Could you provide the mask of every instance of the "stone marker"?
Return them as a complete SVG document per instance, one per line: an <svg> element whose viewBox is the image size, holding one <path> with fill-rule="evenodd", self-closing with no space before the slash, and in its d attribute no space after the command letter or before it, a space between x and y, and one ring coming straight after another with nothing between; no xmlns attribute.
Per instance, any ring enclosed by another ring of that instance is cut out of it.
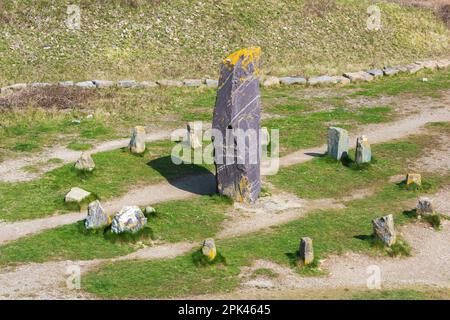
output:
<svg viewBox="0 0 450 320"><path fill-rule="evenodd" d="M207 79L206 78L205 83L207 87L213 87L211 88L218 87L218 80L212 79Z"/></svg>
<svg viewBox="0 0 450 320"><path fill-rule="evenodd" d="M187 135L188 140L187 142L190 146L193 149L197 149L202 147L202 138L203 134L202 127L202 122L200 121L193 121L187 123L187 127L188 137Z"/></svg>
<svg viewBox="0 0 450 320"><path fill-rule="evenodd" d="M59 86L64 87L69 87L74 86L74 82L72 81L60 81L58 84Z"/></svg>
<svg viewBox="0 0 450 320"><path fill-rule="evenodd" d="M132 153L134 153L139 154L144 152L146 148L145 143L145 133L146 135L145 128L142 126L137 126L133 128L132 132L132 136L129 144L129 148Z"/></svg>
<svg viewBox="0 0 450 320"><path fill-rule="evenodd" d="M73 187L66 195L65 198L65 202L74 202L79 203L91 195L91 193L82 189L77 187Z"/></svg>
<svg viewBox="0 0 450 320"><path fill-rule="evenodd" d="M157 82L160 86L169 87L181 87L183 86L183 82L175 80L170 80L165 79L161 80L158 80Z"/></svg>
<svg viewBox="0 0 450 320"><path fill-rule="evenodd" d="M363 135L357 138L355 156L355 160L357 164L369 163L371 160L371 149L370 145L366 136Z"/></svg>
<svg viewBox="0 0 450 320"><path fill-rule="evenodd" d="M261 106L259 83L261 49L256 47L239 50L233 53L222 61L219 84L213 118L213 129L221 132L223 140L214 139L216 175L217 193L228 196L236 201L247 203L255 203L260 193L260 156L259 152L260 104ZM236 136L239 131L253 137L252 141ZM239 140L244 142L245 147L240 147ZM230 137L227 140L227 130ZM239 153L244 157L238 157Z"/></svg>
<svg viewBox="0 0 450 320"><path fill-rule="evenodd" d="M390 247L391 245L395 244L396 240L396 234L394 226L394 222L392 214L386 216L374 219L372 222L373 227L373 231L376 237L382 241L385 244Z"/></svg>
<svg viewBox="0 0 450 320"><path fill-rule="evenodd" d="M118 87L125 88L132 88L137 86L137 82L134 80L121 80L117 82Z"/></svg>
<svg viewBox="0 0 450 320"><path fill-rule="evenodd" d="M431 61L419 61L415 63L418 64L422 66L422 67L426 69L435 70L437 67L437 61L429 60Z"/></svg>
<svg viewBox="0 0 450 320"><path fill-rule="evenodd" d="M328 84L337 83L337 79L331 76L325 75L322 76L312 77L308 79L308 84L313 85L324 84Z"/></svg>
<svg viewBox="0 0 450 320"><path fill-rule="evenodd" d="M419 186L421 186L421 175L417 173L408 173L406 179L406 185L415 184Z"/></svg>
<svg viewBox="0 0 450 320"><path fill-rule="evenodd" d="M268 76L263 82L263 86L266 87L268 87L278 85L280 84L280 79L277 77L272 76Z"/></svg>
<svg viewBox="0 0 450 320"><path fill-rule="evenodd" d="M343 84L349 84L351 82L350 79L347 78L343 76L333 76L334 83Z"/></svg>
<svg viewBox="0 0 450 320"><path fill-rule="evenodd" d="M47 87L52 85L51 83L41 82L34 82L28 85L31 87L36 88L38 88Z"/></svg>
<svg viewBox="0 0 450 320"><path fill-rule="evenodd" d="M420 197L418 201L418 203L416 207L417 213L420 216L431 215L435 213L435 210L431 199L427 197Z"/></svg>
<svg viewBox="0 0 450 320"><path fill-rule="evenodd" d="M328 146L327 150L327 154L333 158L339 160L343 157L347 157L349 148L349 139L348 132L344 129L336 127L328 127L328 137L327 142Z"/></svg>
<svg viewBox="0 0 450 320"><path fill-rule="evenodd" d="M371 81L375 78L373 76L366 72L362 71L357 71L359 72L349 72L344 74L344 78L345 77L349 78L351 82L364 81Z"/></svg>
<svg viewBox="0 0 450 320"><path fill-rule="evenodd" d="M110 221L109 216L108 216L98 200L94 200L96 201L91 202L88 207L88 212L87 216L85 220L85 226L87 229L91 229L100 228L109 225Z"/></svg>
<svg viewBox="0 0 450 320"><path fill-rule="evenodd" d="M303 264L303 265L307 265L311 264L314 260L313 243L311 238L307 237L302 237L300 243L298 254L300 259Z"/></svg>
<svg viewBox="0 0 450 320"><path fill-rule="evenodd" d="M301 77L282 77L279 79L281 84L285 85L302 84L306 84L307 82L307 80L305 78Z"/></svg>
<svg viewBox="0 0 450 320"><path fill-rule="evenodd" d="M202 85L203 83L204 82L200 79L185 79L183 82L184 86L189 87L198 87Z"/></svg>
<svg viewBox="0 0 450 320"><path fill-rule="evenodd" d="M88 171L90 172L94 170L95 166L95 164L92 158L88 152L82 152L81 156L80 157L76 162L75 164L75 168L78 170L84 171Z"/></svg>
<svg viewBox="0 0 450 320"><path fill-rule="evenodd" d="M115 215L112 221L111 227L111 231L117 234L125 232L129 232L134 233L142 229L147 223L147 219L138 206L125 206Z"/></svg>
<svg viewBox="0 0 450 320"><path fill-rule="evenodd" d="M217 254L217 252L215 244L214 239L210 238L203 240L202 249L202 251L203 255L207 257L209 261L210 261L214 260Z"/></svg>
<svg viewBox="0 0 450 320"><path fill-rule="evenodd" d="M437 65L436 63L438 69L445 69L450 66L450 59L443 59L445 60L441 60L437 61Z"/></svg>

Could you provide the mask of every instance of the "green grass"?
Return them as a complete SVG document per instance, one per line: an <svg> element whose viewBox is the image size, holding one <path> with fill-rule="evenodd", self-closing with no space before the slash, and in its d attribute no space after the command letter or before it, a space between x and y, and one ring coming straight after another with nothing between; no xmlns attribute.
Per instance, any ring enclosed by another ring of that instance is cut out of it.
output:
<svg viewBox="0 0 450 320"><path fill-rule="evenodd" d="M35 262L43 262L53 260L80 260L110 258L130 253L141 247L137 240L149 246L149 240L156 240L168 242L189 241L199 241L205 238L213 236L219 229L221 224L225 217L225 212L231 208L229 199L217 196L203 196L189 200L172 201L155 205L156 212L148 217L148 223L144 234L134 237L117 238L110 235L108 229L86 230L84 226L84 221L49 230L0 246L0 266L13 265L20 263Z"/></svg>
<svg viewBox="0 0 450 320"><path fill-rule="evenodd" d="M126 148L96 154L92 156L97 168L90 174L79 173L71 163L44 174L42 178L27 182L13 184L9 183L0 183L0 220L16 220L37 218L57 213L63 213L70 210L64 202L64 196L71 188L76 186L94 193L103 201L120 195L133 188L164 181L166 179L170 180L196 174L210 174L209 170L204 167L196 165L176 165L171 162L170 153L174 143L167 141L148 144L148 149L143 156L137 156L130 154Z"/></svg>
<svg viewBox="0 0 450 320"><path fill-rule="evenodd" d="M330 254L341 254L350 250L372 254L385 255L385 251L372 246L370 239L372 232L371 219L392 212L397 226L413 220L401 212L405 209L404 201L413 199L418 195L400 190L394 185L388 185L380 190L376 195L365 199L353 201L347 204L347 208L342 210L330 210L313 212L301 219L286 224L232 239L216 241L216 245L226 259L227 265L197 267L192 259L191 253L171 259L147 261L127 261L108 264L95 271L89 273L83 277L83 289L103 297L126 298L136 297L143 298L179 297L187 295L203 294L232 291L239 283L240 267L249 265L254 259L268 259L276 263L288 266L302 273L296 263L296 254L301 236L310 236L313 240L316 259L324 258Z"/></svg>
<svg viewBox="0 0 450 320"><path fill-rule="evenodd" d="M347 195L353 190L376 187L387 182L388 178L392 175L406 173L405 161L420 153L426 147L427 143L431 141L431 137L423 136L419 136L413 139L379 144L371 146L372 150L373 160L371 164L359 170L349 167L327 156L319 157L303 164L294 165L281 169L277 175L268 176L268 180L278 188L291 192L303 198L316 198L339 197Z"/></svg>
<svg viewBox="0 0 450 320"><path fill-rule="evenodd" d="M368 66L381 67L385 64L394 64L426 57L446 54L449 33L444 24L433 14L432 10L381 2L377 3L382 12L382 28L379 32L367 30L367 7L373 3L368 0L331 0L318 2L311 0L282 0L274 2L247 0L204 1L200 4L193 0L153 1L140 1L137 7L124 4L125 0L116 0L105 2L77 1L81 8L81 30L69 30L64 25L67 18L67 5L73 3L66 0L36 2L32 0L17 1L3 0L0 9L0 22L2 26L3 36L0 41L0 86L12 82L104 79L114 80L134 78L138 80L165 78L179 78L217 76L219 62L231 52L242 47L260 45L263 51L264 71L275 75L341 73L349 69L358 70ZM90 54L86 54L86 48L91 48Z"/></svg>

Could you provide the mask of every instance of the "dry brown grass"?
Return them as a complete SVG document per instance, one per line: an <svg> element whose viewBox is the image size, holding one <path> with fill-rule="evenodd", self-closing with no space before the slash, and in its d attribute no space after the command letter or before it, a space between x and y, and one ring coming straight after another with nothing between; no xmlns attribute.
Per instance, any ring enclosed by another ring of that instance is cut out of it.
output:
<svg viewBox="0 0 450 320"><path fill-rule="evenodd" d="M44 88L34 88L14 93L0 98L0 110L5 110L20 109L32 107L36 107L46 109L53 109L64 110L76 108L83 108L89 100L97 98L100 95L94 90L79 88L71 88L55 86Z"/></svg>
<svg viewBox="0 0 450 320"><path fill-rule="evenodd" d="M389 0L389 1L397 3L401 5L410 5L418 7L423 7L432 9L439 18L450 28L450 0Z"/></svg>

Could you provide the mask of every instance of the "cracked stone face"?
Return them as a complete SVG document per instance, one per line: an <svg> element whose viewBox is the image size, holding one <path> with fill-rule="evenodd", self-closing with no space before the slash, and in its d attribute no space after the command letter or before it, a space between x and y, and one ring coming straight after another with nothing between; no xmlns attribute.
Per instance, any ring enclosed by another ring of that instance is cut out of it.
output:
<svg viewBox="0 0 450 320"><path fill-rule="evenodd" d="M261 104L259 84L260 56L260 48L250 48L237 51L224 59L221 65L221 71L213 119L213 129L222 134L219 138L213 135L214 145L214 157L216 169L216 175L217 189L220 194L228 196L236 201L246 203L254 203L258 198L260 191L260 158L259 149L260 108ZM244 133L248 137L244 139L240 133Z"/></svg>

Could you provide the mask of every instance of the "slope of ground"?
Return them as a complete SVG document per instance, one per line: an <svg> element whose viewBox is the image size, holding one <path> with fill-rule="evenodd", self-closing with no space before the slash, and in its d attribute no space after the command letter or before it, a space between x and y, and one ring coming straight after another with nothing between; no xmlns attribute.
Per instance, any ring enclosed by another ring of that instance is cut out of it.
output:
<svg viewBox="0 0 450 320"><path fill-rule="evenodd" d="M368 8L374 2L366 0L281 0L277 1L245 0L198 1L190 0L155 1L91 1L85 0L77 2L81 9L81 25L79 30L71 30L66 27L67 7L72 1L1 0L0 5L0 85L13 82L34 81L83 80L97 78L107 78L112 80L123 78L147 79L216 76L218 71L218 62L228 53L245 46L261 46L264 52L265 72L275 74L315 74L365 68L371 65L381 66L444 54L448 49L449 33L444 23L436 17L431 9L405 6L384 2L377 3L381 10L382 28L378 31L367 30Z"/></svg>

